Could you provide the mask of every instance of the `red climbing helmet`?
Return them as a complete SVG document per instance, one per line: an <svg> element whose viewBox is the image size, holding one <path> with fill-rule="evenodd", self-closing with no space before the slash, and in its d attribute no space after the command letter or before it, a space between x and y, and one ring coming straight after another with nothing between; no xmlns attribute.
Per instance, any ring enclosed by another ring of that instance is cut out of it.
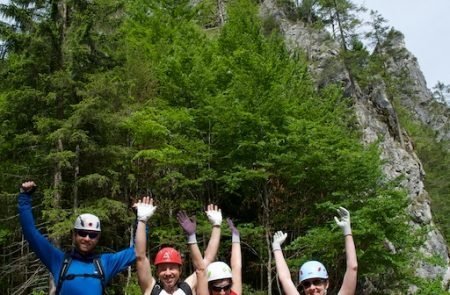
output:
<svg viewBox="0 0 450 295"><path fill-rule="evenodd" d="M156 265L164 263L174 263L180 265L182 265L182 260L181 256L179 252L173 248L169 247L164 247L157 253L154 264Z"/></svg>

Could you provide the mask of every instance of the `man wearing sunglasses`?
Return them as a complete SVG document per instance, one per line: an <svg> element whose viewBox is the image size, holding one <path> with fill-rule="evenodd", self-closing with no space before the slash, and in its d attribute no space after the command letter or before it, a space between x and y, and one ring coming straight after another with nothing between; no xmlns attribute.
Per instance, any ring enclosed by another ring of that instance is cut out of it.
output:
<svg viewBox="0 0 450 295"><path fill-rule="evenodd" d="M18 198L19 206L19 218L24 236L31 248L51 273L56 287L55 294L68 295L82 294L89 295L97 295L104 294L105 284L117 274L122 271L128 266L135 262L136 256L134 246L115 253L105 253L98 255L94 254L94 250L98 244L101 232L101 227L99 218L92 214L83 214L77 217L75 221L72 237L74 248L69 252L65 253L49 242L36 228L32 211L31 196L37 186L32 180L22 183Z"/></svg>
<svg viewBox="0 0 450 295"><path fill-rule="evenodd" d="M281 250L281 244L287 239L287 234L280 231L274 233L272 247L275 260L277 273L283 289L286 295L296 295L300 294L313 295L326 295L329 284L327 271L324 265L317 261L308 261L301 266L299 273L299 285L296 287L292 280L288 266ZM341 218L334 217L336 222L343 232L345 241L346 261L347 266L343 281L340 289L337 295L354 295L356 290L357 278L357 257L350 224L350 213L345 208L341 207L337 210Z"/></svg>

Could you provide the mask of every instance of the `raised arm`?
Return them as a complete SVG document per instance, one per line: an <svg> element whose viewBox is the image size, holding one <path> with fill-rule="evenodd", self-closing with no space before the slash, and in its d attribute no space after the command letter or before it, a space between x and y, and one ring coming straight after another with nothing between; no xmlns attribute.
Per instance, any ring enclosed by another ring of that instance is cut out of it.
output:
<svg viewBox="0 0 450 295"><path fill-rule="evenodd" d="M196 269L197 285L196 290L196 294L199 295L209 295L208 283L206 267L202 269Z"/></svg>
<svg viewBox="0 0 450 295"><path fill-rule="evenodd" d="M221 232L222 214L221 210L217 205L209 204L207 207L207 211L205 212L212 226L211 236L206 249L205 250L205 254L203 260L206 268L211 262L215 261L220 244Z"/></svg>
<svg viewBox="0 0 450 295"><path fill-rule="evenodd" d="M240 240L240 234L238 230L234 225L232 220L229 218L227 218L227 223L231 231L232 237L232 242L231 259L230 263L232 272L232 290L238 294L242 294L242 260Z"/></svg>
<svg viewBox="0 0 450 295"><path fill-rule="evenodd" d="M21 184L20 192L18 199L19 218L23 234L25 238L28 242L31 248L47 268L52 272L54 276L58 274L64 256L63 252L51 244L49 240L42 235L37 229L35 225L34 217L32 213L32 195L36 188L37 187L34 181L28 181Z"/></svg>
<svg viewBox="0 0 450 295"><path fill-rule="evenodd" d="M280 231L278 231L274 234L273 239L272 248L275 260L277 273L278 274L278 278L286 295L298 295L299 293L295 285L292 280L291 276L290 271L284 257L283 253L281 249L281 244L287 239L287 234Z"/></svg>
<svg viewBox="0 0 450 295"><path fill-rule="evenodd" d="M196 224L195 220L190 219L184 210L177 213L177 219L179 223L186 235L192 261L195 269L195 273L187 278L186 278L185 282L189 284L192 289L196 289L197 295L208 295L208 288L206 274L206 267L204 263L203 258L197 243L196 234Z"/></svg>
<svg viewBox="0 0 450 295"><path fill-rule="evenodd" d="M344 236L345 240L346 260L346 270L341 288L338 295L351 295L355 294L357 281L357 259L355 247L352 235L350 219L350 215L349 211L342 207L337 210L340 216L340 220L335 216L335 220L338 226L342 229Z"/></svg>
<svg viewBox="0 0 450 295"><path fill-rule="evenodd" d="M156 208L153 204L153 199L149 197L144 197L143 199L138 201L134 206L137 210L137 216L138 222L136 232L135 246L136 256L136 263L138 282L141 289L144 295L149 295L152 289L156 282L151 273L151 269L149 260L146 254L147 243L146 226L148 220L155 212Z"/></svg>

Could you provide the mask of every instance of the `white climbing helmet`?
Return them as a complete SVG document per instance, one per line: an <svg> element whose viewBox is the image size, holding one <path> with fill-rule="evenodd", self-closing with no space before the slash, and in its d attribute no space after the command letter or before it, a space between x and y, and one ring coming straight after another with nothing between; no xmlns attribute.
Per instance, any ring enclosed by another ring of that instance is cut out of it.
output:
<svg viewBox="0 0 450 295"><path fill-rule="evenodd" d="M92 214L86 213L78 216L75 221L74 225L74 229L81 230L97 231L99 232L101 231L100 222L99 218Z"/></svg>
<svg viewBox="0 0 450 295"><path fill-rule="evenodd" d="M217 261L212 263L208 265L207 269L207 273L208 281L209 282L222 279L232 279L232 274L231 269L226 263Z"/></svg>
<svg viewBox="0 0 450 295"><path fill-rule="evenodd" d="M300 283L304 281L305 280L313 278L328 279L328 274L326 269L324 265L321 263L317 261L309 261L305 263L300 267L299 276L299 281Z"/></svg>

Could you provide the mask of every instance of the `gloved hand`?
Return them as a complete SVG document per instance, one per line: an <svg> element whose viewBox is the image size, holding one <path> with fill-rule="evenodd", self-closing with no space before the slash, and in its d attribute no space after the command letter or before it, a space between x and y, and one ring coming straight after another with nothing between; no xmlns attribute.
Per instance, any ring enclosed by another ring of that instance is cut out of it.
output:
<svg viewBox="0 0 450 295"><path fill-rule="evenodd" d="M340 220L336 217L334 217L335 220L338 226L342 229L344 236L352 234L350 220L350 214L348 210L347 210L343 207L339 207L337 210L338 214L339 214L341 219Z"/></svg>
<svg viewBox="0 0 450 295"><path fill-rule="evenodd" d="M133 207L137 209L137 219L142 222L146 223L148 220L154 213L156 209L156 206L153 206L153 199L147 196L148 197L143 197L143 198L133 205Z"/></svg>
<svg viewBox="0 0 450 295"><path fill-rule="evenodd" d="M232 234L232 243L240 243L240 234L238 230L234 225L233 221L229 218L227 218L227 222Z"/></svg>
<svg viewBox="0 0 450 295"><path fill-rule="evenodd" d="M34 181L25 181L27 182L23 182L20 187L20 192L23 193L30 195L33 194L37 187L37 186Z"/></svg>
<svg viewBox="0 0 450 295"><path fill-rule="evenodd" d="M181 211L177 213L177 219L180 225L183 229L186 235L188 240L188 244L193 244L197 243L196 236L196 222L195 220L191 220L185 211Z"/></svg>
<svg viewBox="0 0 450 295"><path fill-rule="evenodd" d="M273 237L272 248L273 251L280 250L281 250L281 244L285 241L287 237L287 233L283 233L282 231L277 231L274 235Z"/></svg>
<svg viewBox="0 0 450 295"><path fill-rule="evenodd" d="M213 226L220 226L222 222L222 216L221 209L219 209L217 205L209 204L206 212L208 218L210 222Z"/></svg>

